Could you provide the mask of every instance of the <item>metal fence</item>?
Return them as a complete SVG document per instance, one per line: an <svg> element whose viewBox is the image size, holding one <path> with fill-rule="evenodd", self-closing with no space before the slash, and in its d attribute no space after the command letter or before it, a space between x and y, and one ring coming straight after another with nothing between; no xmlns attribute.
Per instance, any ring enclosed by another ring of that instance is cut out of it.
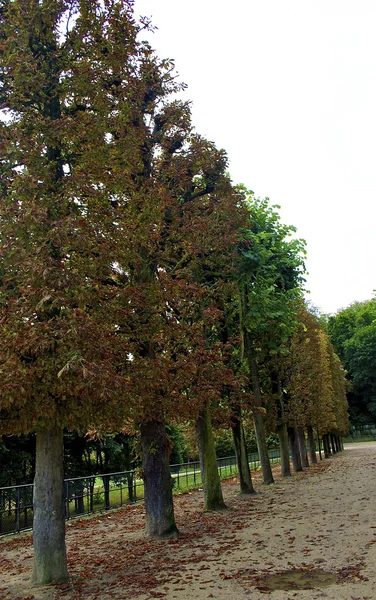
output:
<svg viewBox="0 0 376 600"><path fill-rule="evenodd" d="M65 479L65 510L67 519L140 502L144 499L144 483L135 470L128 471ZM26 484L0 488L0 536L31 529L33 520L33 484ZM174 493L181 493L188 490L198 488L202 485L199 461L170 465ZM218 468L221 479L225 479L236 475L238 471L235 455L217 459ZM251 470L259 469L260 465L258 453L252 453L248 457ZM279 449L271 449L268 454L272 463L278 462L280 458Z"/></svg>

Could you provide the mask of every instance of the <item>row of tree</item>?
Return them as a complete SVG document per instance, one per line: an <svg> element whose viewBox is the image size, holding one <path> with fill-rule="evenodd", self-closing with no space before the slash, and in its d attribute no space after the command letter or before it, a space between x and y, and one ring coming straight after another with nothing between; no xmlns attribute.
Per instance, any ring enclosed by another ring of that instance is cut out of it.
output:
<svg viewBox="0 0 376 600"><path fill-rule="evenodd" d="M223 507L212 433L212 419L232 425L242 491L254 492L247 462L242 417L251 410L266 484L273 480L265 445L265 426L279 434L283 450L282 473L289 474L287 437L292 445L295 468L299 469L297 445L306 427L312 444L313 432L342 434L347 427L342 368L317 320L304 307L301 297L304 271L304 244L291 236L293 228L281 225L277 211L265 200L259 200L241 186L233 185L227 173L227 155L192 129L189 103L176 100L171 95L185 87L176 80L171 60L160 60L139 36L148 21L135 22L131 0L2 0L0 7L0 164L2 201L0 208L0 433L6 436L36 431L36 466L34 492L34 581L40 583L67 579L64 525L63 474L63 429L95 433L113 431L140 432L145 486L146 528L150 536L176 535L169 462L170 446L164 423L195 422L207 509Z"/></svg>

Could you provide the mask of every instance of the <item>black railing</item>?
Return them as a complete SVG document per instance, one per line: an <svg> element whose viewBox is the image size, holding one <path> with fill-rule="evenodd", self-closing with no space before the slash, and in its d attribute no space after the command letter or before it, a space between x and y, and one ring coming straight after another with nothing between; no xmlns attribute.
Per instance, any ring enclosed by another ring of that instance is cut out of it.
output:
<svg viewBox="0 0 376 600"><path fill-rule="evenodd" d="M138 475L136 470L65 479L65 510L67 519L140 502L144 499L144 486L143 481ZM33 520L33 484L0 487L0 536L31 529ZM199 461L170 465L174 493L181 493L188 490L201 487L202 483ZM236 475L238 471L235 455L217 459L218 469L222 480ZM260 467L258 452L248 455L250 467L254 471ZM280 457L279 449L271 449L268 454L272 463L279 461Z"/></svg>

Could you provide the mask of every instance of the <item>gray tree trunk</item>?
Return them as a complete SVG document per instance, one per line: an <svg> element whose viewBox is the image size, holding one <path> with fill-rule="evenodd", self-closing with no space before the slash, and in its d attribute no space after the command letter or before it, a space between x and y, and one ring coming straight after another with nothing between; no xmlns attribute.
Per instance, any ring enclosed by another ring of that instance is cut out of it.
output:
<svg viewBox="0 0 376 600"><path fill-rule="evenodd" d="M313 429L311 425L310 424L307 428L307 433L309 449L310 458L311 464L317 464L317 461L315 443Z"/></svg>
<svg viewBox="0 0 376 600"><path fill-rule="evenodd" d="M248 459L248 454L246 446L244 432L242 422L237 416L233 421L232 431L234 444L238 467L240 486L241 493L255 494L256 492L253 486Z"/></svg>
<svg viewBox="0 0 376 600"><path fill-rule="evenodd" d="M300 452L302 465L304 467L309 467L309 463L307 453L306 445L306 441L304 429L303 427L298 427L297 430L297 434Z"/></svg>
<svg viewBox="0 0 376 600"><path fill-rule="evenodd" d="M292 461L294 471L296 472L303 471L301 460L300 450L299 446L297 433L296 428L292 427L287 427L288 433L289 443Z"/></svg>
<svg viewBox="0 0 376 600"><path fill-rule="evenodd" d="M174 537L178 536L178 530L175 522L172 489L172 482L169 465L169 445L164 423L158 420L150 420L142 423L140 427L143 461L144 491L146 518L146 535L151 538Z"/></svg>
<svg viewBox="0 0 376 600"><path fill-rule="evenodd" d="M281 459L281 473L282 477L291 477L290 459L289 446L289 442L288 438L287 427L285 423L278 426L277 431L279 438L280 451Z"/></svg>
<svg viewBox="0 0 376 600"><path fill-rule="evenodd" d="M33 537L34 541L34 562L32 574L32 582L38 584L48 584L52 582L67 582L69 578L67 566L65 538L65 514L63 460L63 431L57 428L38 430L36 438L36 467L34 483L33 503L34 507Z"/></svg>
<svg viewBox="0 0 376 600"><path fill-rule="evenodd" d="M217 463L210 413L208 409L204 408L201 412L196 422L196 428L198 444L201 473L204 493L204 510L208 510L212 511L221 510L226 508L223 497Z"/></svg>

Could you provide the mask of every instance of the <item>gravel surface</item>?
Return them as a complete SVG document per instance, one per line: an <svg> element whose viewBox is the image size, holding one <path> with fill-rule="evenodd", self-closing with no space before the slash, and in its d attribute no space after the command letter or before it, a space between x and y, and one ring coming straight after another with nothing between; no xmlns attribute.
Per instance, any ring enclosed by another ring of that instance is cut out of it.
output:
<svg viewBox="0 0 376 600"><path fill-rule="evenodd" d="M256 496L240 496L236 480L226 482L223 487L228 510L217 513L202 512L202 491L196 491L176 498L176 517L181 536L176 540L151 541L144 538L144 513L141 505L71 522L67 527L67 547L72 584L68 586L30 586L29 581L32 559L31 535L27 534L0 540L0 600L109 600L115 598L119 600L162 598L168 600L213 599L218 600L264 600L269 596L271 600L310 600L325 598L329 600L376 600L376 442L346 445L345 451L287 479L280 479L276 468L276 485L263 486L258 473L255 478ZM310 589L270 589L267 576L292 571L294 580L297 570L302 570L304 578L311 582L317 570L322 581L329 572L335 582L326 587Z"/></svg>

